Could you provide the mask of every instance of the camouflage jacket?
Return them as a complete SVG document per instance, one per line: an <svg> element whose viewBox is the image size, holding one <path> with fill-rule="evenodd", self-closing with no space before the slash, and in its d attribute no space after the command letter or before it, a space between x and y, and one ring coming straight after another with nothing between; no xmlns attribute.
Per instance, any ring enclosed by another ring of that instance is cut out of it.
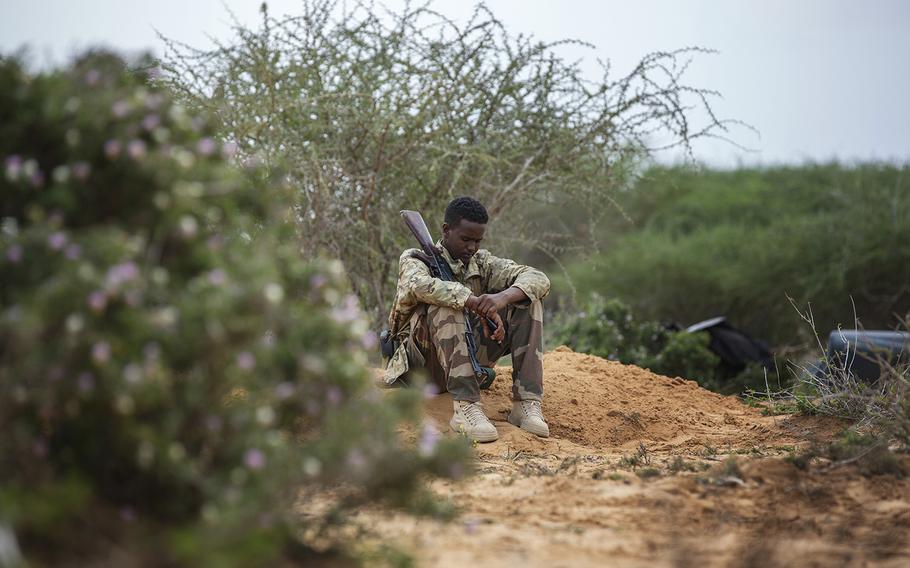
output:
<svg viewBox="0 0 910 568"><path fill-rule="evenodd" d="M386 383L391 384L408 370L405 340L409 334L412 317L420 304L432 304L461 309L470 295L478 296L485 293L496 293L513 286L521 289L531 301L542 299L549 292L550 282L546 275L538 269L518 264L511 260L497 257L484 249L479 250L466 266L459 260L454 260L445 248L441 247L443 257L451 268L458 282L448 282L432 277L429 268L415 255L420 249L407 249L400 255L397 291L389 317L389 328L398 343L396 351L387 363L384 379Z"/></svg>

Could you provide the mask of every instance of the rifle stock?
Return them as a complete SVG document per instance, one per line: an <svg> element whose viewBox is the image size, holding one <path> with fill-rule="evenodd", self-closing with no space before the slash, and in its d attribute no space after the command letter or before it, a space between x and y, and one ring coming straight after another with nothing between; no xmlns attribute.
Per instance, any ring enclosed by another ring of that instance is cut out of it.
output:
<svg viewBox="0 0 910 568"><path fill-rule="evenodd" d="M408 210L402 210L400 213L406 225L417 240L425 254L431 256L436 256L438 252L433 242L426 224L420 213L416 211Z"/></svg>

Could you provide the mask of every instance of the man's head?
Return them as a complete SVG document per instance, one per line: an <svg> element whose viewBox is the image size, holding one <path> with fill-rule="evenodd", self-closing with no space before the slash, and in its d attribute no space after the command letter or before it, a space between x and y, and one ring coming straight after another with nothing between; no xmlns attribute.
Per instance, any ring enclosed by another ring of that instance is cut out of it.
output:
<svg viewBox="0 0 910 568"><path fill-rule="evenodd" d="M461 260L463 264L467 265L470 259L477 251L484 236L488 215L483 205L475 199L468 197L459 197L450 202L445 211L442 243L454 259Z"/></svg>

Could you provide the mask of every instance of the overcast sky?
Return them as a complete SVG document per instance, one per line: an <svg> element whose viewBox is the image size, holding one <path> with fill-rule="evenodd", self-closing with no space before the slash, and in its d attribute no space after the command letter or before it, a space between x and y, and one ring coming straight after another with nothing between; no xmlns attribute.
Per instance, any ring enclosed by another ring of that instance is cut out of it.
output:
<svg viewBox="0 0 910 568"><path fill-rule="evenodd" d="M749 153L724 143L706 141L695 146L695 157L711 165L797 163L835 159L910 162L910 0L601 0L487 0L487 4L513 33L529 33L543 40L579 39L596 45L594 50L566 52L567 57L609 58L618 72L630 70L643 54L696 45L717 50L719 54L697 58L687 75L691 84L720 91L724 97L714 105L720 116L742 120L759 129L761 138L744 129L731 134L738 143L756 150ZM0 0L0 49L5 53L28 43L38 63L65 61L74 50L99 45L160 53L162 46L155 32L198 46L211 45L207 35L227 39L231 34L224 3L244 22L256 26L258 0L32 0ZM466 19L473 3L466 0L437 0L433 7L455 19ZM274 0L268 3L274 15L297 12L298 0ZM392 8L405 4L399 0L385 1Z"/></svg>

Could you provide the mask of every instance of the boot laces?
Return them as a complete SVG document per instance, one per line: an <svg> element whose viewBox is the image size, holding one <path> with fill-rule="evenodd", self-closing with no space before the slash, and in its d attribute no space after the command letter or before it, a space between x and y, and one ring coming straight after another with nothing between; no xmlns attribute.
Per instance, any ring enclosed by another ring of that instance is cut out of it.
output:
<svg viewBox="0 0 910 568"><path fill-rule="evenodd" d="M536 418L544 421L541 408L541 404L539 401L529 400L522 400L520 403L523 413L530 418Z"/></svg>
<svg viewBox="0 0 910 568"><path fill-rule="evenodd" d="M466 403L462 405L462 412L469 423L473 426L475 426L480 423L487 422L487 419L483 411L480 403Z"/></svg>

